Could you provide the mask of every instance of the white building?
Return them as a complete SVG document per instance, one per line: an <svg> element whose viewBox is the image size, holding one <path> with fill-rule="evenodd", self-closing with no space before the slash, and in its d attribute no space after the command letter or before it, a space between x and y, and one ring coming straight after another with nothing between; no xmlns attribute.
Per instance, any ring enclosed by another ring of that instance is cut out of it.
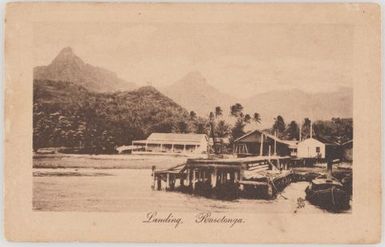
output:
<svg viewBox="0 0 385 247"><path fill-rule="evenodd" d="M134 154L170 154L177 155L202 157L202 155L207 155L209 147L209 140L206 134L190 134L168 133L153 133L145 140L137 140L132 142L132 146L139 147L131 152Z"/></svg>
<svg viewBox="0 0 385 247"><path fill-rule="evenodd" d="M298 143L297 150L297 157L302 158L325 158L326 156L326 144L316 139L312 138L308 138Z"/></svg>

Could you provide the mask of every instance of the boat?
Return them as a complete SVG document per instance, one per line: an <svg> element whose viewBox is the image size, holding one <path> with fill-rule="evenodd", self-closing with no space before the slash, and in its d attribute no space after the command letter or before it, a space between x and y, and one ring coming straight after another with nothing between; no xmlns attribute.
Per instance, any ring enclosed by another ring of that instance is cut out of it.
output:
<svg viewBox="0 0 385 247"><path fill-rule="evenodd" d="M334 211L345 210L350 207L349 203L350 197L349 193L344 190L344 185L335 178L329 175L321 175L311 181L309 186L305 189L306 195L306 200L313 204L325 209Z"/></svg>

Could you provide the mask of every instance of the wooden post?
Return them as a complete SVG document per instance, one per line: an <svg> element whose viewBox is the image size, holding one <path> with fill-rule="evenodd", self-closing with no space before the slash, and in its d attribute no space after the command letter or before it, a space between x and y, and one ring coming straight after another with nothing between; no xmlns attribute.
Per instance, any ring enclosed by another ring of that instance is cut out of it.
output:
<svg viewBox="0 0 385 247"><path fill-rule="evenodd" d="M271 145L269 145L268 156L268 160L270 160L271 152Z"/></svg>
<svg viewBox="0 0 385 247"><path fill-rule="evenodd" d="M332 169L333 163L331 159L328 159L327 162L327 176L330 180L332 177Z"/></svg>
<svg viewBox="0 0 385 247"><path fill-rule="evenodd" d="M261 138L260 143L261 141L260 148L260 156L263 156L263 148L264 136L262 132L261 134Z"/></svg>
<svg viewBox="0 0 385 247"><path fill-rule="evenodd" d="M161 190L161 183L162 181L160 176L158 176L156 177L157 183L157 190Z"/></svg>
<svg viewBox="0 0 385 247"><path fill-rule="evenodd" d="M239 173L239 180L243 180L244 174L244 167L242 166Z"/></svg>
<svg viewBox="0 0 385 247"><path fill-rule="evenodd" d="M175 175L173 174L172 176L170 173L170 190L174 190L175 186L175 180L176 182L175 178Z"/></svg>
<svg viewBox="0 0 385 247"><path fill-rule="evenodd" d="M217 183L217 168L214 168L214 169L211 175L211 187L214 188L216 187Z"/></svg>
<svg viewBox="0 0 385 247"><path fill-rule="evenodd" d="M196 183L196 171L194 170L192 170L192 187L193 191L195 191Z"/></svg>
<svg viewBox="0 0 385 247"><path fill-rule="evenodd" d="M152 172L153 180L152 189L155 189L156 182L155 167L156 166L152 166Z"/></svg>
<svg viewBox="0 0 385 247"><path fill-rule="evenodd" d="M312 124L313 126L311 119L310 121L310 138L312 138L313 128L313 127Z"/></svg>
<svg viewBox="0 0 385 247"><path fill-rule="evenodd" d="M235 175L236 171L235 170L231 170L233 171L230 171L230 181L231 183L235 183Z"/></svg>
<svg viewBox="0 0 385 247"><path fill-rule="evenodd" d="M187 182L187 186L191 187L191 170L189 167L187 170L187 178L186 176Z"/></svg>
<svg viewBox="0 0 385 247"><path fill-rule="evenodd" d="M277 145L277 143L276 138L274 140L274 154L276 157L277 153L277 149L276 151ZM275 131L275 138L276 136L277 138L277 131Z"/></svg>
<svg viewBox="0 0 385 247"><path fill-rule="evenodd" d="M301 122L299 125L299 142L301 142L302 136L301 130L302 132L301 127Z"/></svg>
<svg viewBox="0 0 385 247"><path fill-rule="evenodd" d="M169 190L170 188L170 175L168 172L166 175L166 190Z"/></svg>

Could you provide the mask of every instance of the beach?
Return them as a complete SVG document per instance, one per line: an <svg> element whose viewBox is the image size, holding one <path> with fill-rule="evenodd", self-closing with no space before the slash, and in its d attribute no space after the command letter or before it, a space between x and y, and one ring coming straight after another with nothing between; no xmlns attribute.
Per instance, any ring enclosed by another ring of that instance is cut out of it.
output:
<svg viewBox="0 0 385 247"><path fill-rule="evenodd" d="M256 213L295 213L300 214L330 213L311 204L304 200L305 192L308 182L291 183L275 200L238 199L231 201L216 200L194 195L177 192L155 191L151 188L152 181L151 172L151 167L155 165L159 169L168 168L184 162L186 158L181 157L126 155L36 155L33 160L34 164L33 173L33 210L40 211L109 212L146 212L150 211L189 212L217 212L224 213L233 212Z"/></svg>

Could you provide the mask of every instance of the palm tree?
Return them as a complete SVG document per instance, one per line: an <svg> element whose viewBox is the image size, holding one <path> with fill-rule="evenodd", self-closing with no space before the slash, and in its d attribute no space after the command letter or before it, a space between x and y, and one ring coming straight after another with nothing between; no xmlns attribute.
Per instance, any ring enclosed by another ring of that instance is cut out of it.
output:
<svg viewBox="0 0 385 247"><path fill-rule="evenodd" d="M302 126L302 139L306 139L306 138L310 137L310 132L311 120L309 118L306 118L305 117L304 122Z"/></svg>
<svg viewBox="0 0 385 247"><path fill-rule="evenodd" d="M292 140L298 138L299 134L299 127L297 123L295 122L297 121L291 121L288 126L287 130L286 131L287 134L289 139Z"/></svg>
<svg viewBox="0 0 385 247"><path fill-rule="evenodd" d="M196 112L192 111L190 111L189 115L191 120L195 120L197 115Z"/></svg>
<svg viewBox="0 0 385 247"><path fill-rule="evenodd" d="M230 125L227 124L224 120L220 120L217 124L215 131L216 136L221 138L226 137L231 133L231 129Z"/></svg>
<svg viewBox="0 0 385 247"><path fill-rule="evenodd" d="M247 113L244 117L244 121L249 124L251 120L251 116L248 114Z"/></svg>
<svg viewBox="0 0 385 247"><path fill-rule="evenodd" d="M215 117L217 117L222 116L223 112L220 106L216 106L218 107L215 107Z"/></svg>
<svg viewBox="0 0 385 247"><path fill-rule="evenodd" d="M261 122L261 115L260 114L256 112L255 114L254 112L253 120L258 124L262 123Z"/></svg>
<svg viewBox="0 0 385 247"><path fill-rule="evenodd" d="M273 126L273 130L278 132L281 133L286 129L286 127L283 117L280 115L278 115L276 119L275 117L275 122Z"/></svg>
<svg viewBox="0 0 385 247"><path fill-rule="evenodd" d="M241 104L237 103L236 104L231 106L230 109L230 114L235 117L239 117L242 113L243 109L243 106Z"/></svg>

